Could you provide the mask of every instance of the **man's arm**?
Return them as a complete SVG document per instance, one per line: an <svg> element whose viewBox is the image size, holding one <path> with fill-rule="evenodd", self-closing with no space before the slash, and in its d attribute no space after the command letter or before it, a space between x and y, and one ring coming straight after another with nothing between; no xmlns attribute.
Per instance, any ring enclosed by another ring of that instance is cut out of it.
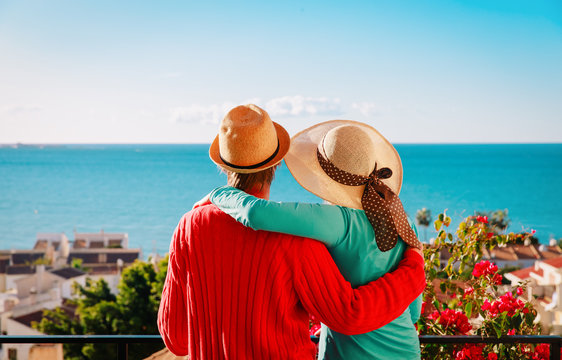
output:
<svg viewBox="0 0 562 360"><path fill-rule="evenodd" d="M183 255L181 239L183 238L185 227L179 224L174 233L170 246L169 255L169 260L167 274L164 285L158 315L158 328L166 346L170 351L176 355L180 356L188 354L188 327L187 318L189 315L186 307L187 301L187 283L186 260ZM185 216L181 221L185 223Z"/></svg>
<svg viewBox="0 0 562 360"><path fill-rule="evenodd" d="M408 306L421 294L425 286L424 262L419 252L412 249L406 251L397 269L366 285L353 289L350 283L345 280L339 271L325 247L319 243L307 240L295 264L295 285L301 301L306 309L333 330L348 335L362 334L380 328L393 320L403 313Z"/></svg>

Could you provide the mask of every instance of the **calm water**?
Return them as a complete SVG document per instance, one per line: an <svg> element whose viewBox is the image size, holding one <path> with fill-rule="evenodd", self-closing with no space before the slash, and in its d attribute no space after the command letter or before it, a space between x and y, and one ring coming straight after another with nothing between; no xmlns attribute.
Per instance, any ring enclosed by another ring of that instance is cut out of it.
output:
<svg viewBox="0 0 562 360"><path fill-rule="evenodd" d="M72 240L74 230L81 232L129 232L130 246L142 248L145 257L155 250L162 254L167 251L171 234L182 214L189 210L192 204L215 187L225 183L225 178L208 158L208 145L66 145L41 149L32 147L0 148L0 248L28 248L33 246L37 232L64 232ZM535 229L540 240L545 243L552 237L562 237L562 144L512 145L396 145L404 165L404 183L401 196L406 210L412 217L419 208L428 207L434 215L446 208L456 223L476 210L508 209L512 222L509 230ZM282 165L272 188L272 200L319 202L319 199L302 189L291 176L286 167Z"/></svg>

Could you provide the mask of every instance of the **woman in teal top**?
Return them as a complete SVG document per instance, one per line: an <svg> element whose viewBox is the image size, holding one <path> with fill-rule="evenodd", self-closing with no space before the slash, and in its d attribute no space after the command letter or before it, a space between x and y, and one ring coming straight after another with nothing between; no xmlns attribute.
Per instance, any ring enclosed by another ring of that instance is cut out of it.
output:
<svg viewBox="0 0 562 360"><path fill-rule="evenodd" d="M401 239L394 248L386 252L381 252L374 240L374 232L363 210L353 209L335 205L296 203L278 203L257 198L235 188L226 186L213 190L209 199L222 210L243 224L254 229L286 233L316 239L325 244L342 274L355 288L378 278L397 267L407 245ZM420 351L418 333L414 326L420 315L421 295L401 316L385 326L369 333L359 335L347 336L331 330L323 325L320 336L319 359L420 359Z"/></svg>
<svg viewBox="0 0 562 360"><path fill-rule="evenodd" d="M365 124L347 121L331 121L317 125L298 134L292 140L291 149L285 160L294 177L308 190L336 205L295 203L278 203L257 198L237 189L228 186L215 189L210 195L210 200L222 210L244 225L254 229L286 233L316 239L325 244L345 278L355 287L368 283L395 269L402 258L407 245L399 236L394 237L395 245L389 245L388 240L380 241L384 234L380 227L375 229L378 219L369 219L361 203L367 207L369 214L380 217L391 214L380 208L387 206L381 203L375 206L364 195L365 186L360 187L358 194L352 186L342 185L335 181L338 177L322 179L326 169L319 161L331 160L341 169L349 166L355 158L368 163L366 171L359 168L346 169L348 174L375 173L378 164L384 165L385 169L399 177L398 184L389 182L373 189L377 191L370 194L388 200L398 191L401 184L401 162L393 147L376 130ZM368 333L350 336L338 333L322 325L318 359L420 359L420 349L418 335L414 325L420 316L421 294L401 316L383 327ZM307 151L305 142L318 147L316 163L314 157L306 158ZM404 231L405 214L400 226L397 215L393 215L394 223L401 236ZM396 214L395 205L391 204L391 213ZM377 231L381 236L374 236ZM377 153L378 157L369 155Z"/></svg>

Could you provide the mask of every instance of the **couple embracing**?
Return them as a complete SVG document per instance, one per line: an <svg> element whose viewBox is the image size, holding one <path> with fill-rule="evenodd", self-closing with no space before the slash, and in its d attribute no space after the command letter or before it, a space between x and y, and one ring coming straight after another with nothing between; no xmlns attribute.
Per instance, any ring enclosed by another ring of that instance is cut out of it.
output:
<svg viewBox="0 0 562 360"><path fill-rule="evenodd" d="M425 283L421 245L407 218L398 195L402 181L401 161L394 147L372 127L359 122L338 120L321 123L300 132L291 139L283 127L271 120L265 110L251 104L233 108L221 122L219 133L210 147L210 157L227 175L228 186L218 188L181 218L171 241L168 268L158 318L160 332L168 349L176 355L189 355L189 359L315 359L420 359L418 335L414 325L420 314L422 293ZM294 177L305 189L325 200L327 204L279 203L269 201L269 192L276 168L283 159ZM309 313L322 322L318 353L309 336Z"/></svg>

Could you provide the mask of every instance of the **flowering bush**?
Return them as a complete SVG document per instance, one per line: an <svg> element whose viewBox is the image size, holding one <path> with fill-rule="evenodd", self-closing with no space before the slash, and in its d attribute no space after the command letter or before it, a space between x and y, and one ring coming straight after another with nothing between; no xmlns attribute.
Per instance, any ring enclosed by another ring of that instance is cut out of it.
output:
<svg viewBox="0 0 562 360"><path fill-rule="evenodd" d="M452 220L444 212L435 222L435 228L438 233L433 245L424 249L425 265L428 285L424 293L424 301L422 305L422 315L417 325L420 335L474 335L489 336L522 335L537 335L541 333L540 325L535 320L537 313L531 304L521 298L526 289L525 284L511 289L503 285L503 277L494 263L482 259L484 249L491 249L511 243L520 242L533 235L531 233L517 234L503 234L491 224L487 216L471 216L462 221L455 233L448 233L447 229ZM548 359L549 346L541 344L536 346L521 344L470 344L458 345L424 344L422 348L422 358L427 359L536 359ZM441 264L441 254L450 255L447 263Z"/></svg>

